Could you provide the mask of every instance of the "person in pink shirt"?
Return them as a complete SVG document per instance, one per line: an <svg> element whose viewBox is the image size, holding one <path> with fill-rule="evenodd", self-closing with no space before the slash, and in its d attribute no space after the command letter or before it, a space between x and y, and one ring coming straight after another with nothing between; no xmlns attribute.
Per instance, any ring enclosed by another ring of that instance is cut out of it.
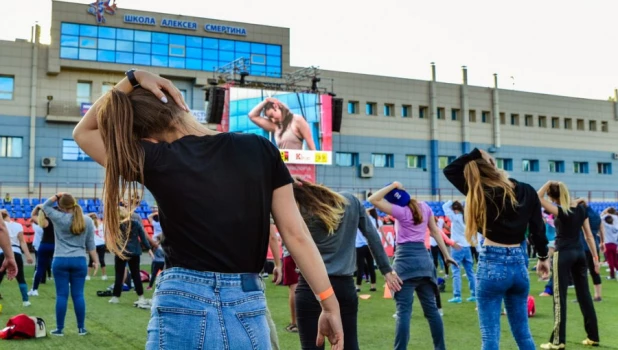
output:
<svg viewBox="0 0 618 350"><path fill-rule="evenodd" d="M397 247L395 254L394 269L396 273L403 282L400 291L394 293L397 312L396 329L394 349L399 350L407 349L410 336L410 324L414 294L418 295L425 316L429 324L435 350L446 350L443 323L436 303L435 292L437 285L436 271L431 257L425 245L426 232L429 228L431 234L437 242L447 263L455 264L445 244L439 229L436 224L432 210L425 202L418 201L410 196L399 182L394 182L381 189L369 197L369 201L378 209L394 217L397 235L396 239Z"/></svg>

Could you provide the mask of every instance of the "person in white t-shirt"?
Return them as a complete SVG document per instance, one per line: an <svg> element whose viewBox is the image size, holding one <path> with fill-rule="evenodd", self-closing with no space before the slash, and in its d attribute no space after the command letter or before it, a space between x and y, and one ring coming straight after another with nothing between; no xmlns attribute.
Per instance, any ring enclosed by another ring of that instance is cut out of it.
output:
<svg viewBox="0 0 618 350"><path fill-rule="evenodd" d="M152 208L152 212L149 216L148 214L148 219L153 228L153 237L151 238L155 239L163 233L161 226L158 209L158 207L154 206Z"/></svg>
<svg viewBox="0 0 618 350"><path fill-rule="evenodd" d="M8 211L2 209L1 215L8 229L12 248L18 268L18 272L16 278L18 282L20 291L22 296L23 306L27 307L31 305L28 295L28 287L24 275L24 264L22 255L25 255L28 264L33 264L33 259L31 256L23 236L23 226L16 222L11 221ZM5 271L0 272L0 284L5 276ZM0 256L0 267L4 261L4 252Z"/></svg>
<svg viewBox="0 0 618 350"><path fill-rule="evenodd" d="M94 241L101 268L101 280L107 280L106 268L105 259L106 247L105 242L104 227L102 222L95 213L91 213L87 215L93 220L93 222L95 229ZM88 274L85 280L89 280L96 275L97 269L93 268L93 261L90 257Z"/></svg>

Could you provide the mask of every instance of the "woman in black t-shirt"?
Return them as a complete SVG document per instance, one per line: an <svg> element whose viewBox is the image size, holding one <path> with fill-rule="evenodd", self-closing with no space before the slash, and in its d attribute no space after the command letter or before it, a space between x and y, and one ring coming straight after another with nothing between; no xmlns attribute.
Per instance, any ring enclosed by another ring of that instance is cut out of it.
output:
<svg viewBox="0 0 618 350"><path fill-rule="evenodd" d="M269 239L269 217L271 212L287 246L322 306L317 343L322 344L326 335L335 349L343 349L343 334L339 307L319 253L297 208L292 189L292 179L276 147L265 138L250 134L217 133L197 122L184 102L180 91L168 80L148 72L129 70L126 77L95 103L72 132L76 143L93 159L106 168L105 183L105 224L106 244L112 253L121 254L127 237L116 229L119 225L117 207L123 194L132 199L140 183L152 193L159 207L161 225L166 237L162 244L166 258L166 269L158 279L151 312L146 349L224 349L269 348L270 341L263 284L258 274L264 265Z"/></svg>
<svg viewBox="0 0 618 350"><path fill-rule="evenodd" d="M567 186L562 182L555 182L549 181L537 192L543 208L555 217L556 236L553 263L554 316L555 320L554 327L549 343L540 345L542 349L564 349L566 342L567 291L569 283L569 276L572 276L578 302L584 318L585 329L588 337L582 342L584 345L599 346L599 339L597 319L588 284L586 257L580 239L580 229L583 228L586 242L594 259L594 269L598 274L599 268L598 253L596 249L596 244L591 231L585 204L580 201L572 201ZM546 194L550 198L551 202L545 199Z"/></svg>
<svg viewBox="0 0 618 350"><path fill-rule="evenodd" d="M32 296L38 296L38 290L39 284L43 281L48 270L51 266L54 254L55 246L55 237L53 223L46 216L42 209L42 205L39 205L34 208L31 215L33 222L39 225L43 230L43 235L38 250L36 251L37 263L32 289L28 294Z"/></svg>

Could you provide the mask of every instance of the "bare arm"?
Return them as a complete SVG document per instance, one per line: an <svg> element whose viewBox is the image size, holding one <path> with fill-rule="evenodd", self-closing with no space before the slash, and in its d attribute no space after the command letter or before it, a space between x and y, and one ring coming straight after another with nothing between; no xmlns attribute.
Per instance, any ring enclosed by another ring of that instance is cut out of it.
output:
<svg viewBox="0 0 618 350"><path fill-rule="evenodd" d="M589 219L586 219L583 225L583 228L586 242L592 255L595 262L598 262L598 253L596 247L596 242L592 233L589 222Z"/></svg>
<svg viewBox="0 0 618 350"><path fill-rule="evenodd" d="M107 96L104 95L97 100L77 125L73 132L73 138L80 148L94 160L104 167L106 163L106 155L105 148L102 137L98 129L97 112L102 105ZM168 103L167 99L162 91L164 90L168 92L176 104L187 111L189 110L185 103L179 90L168 80L148 72L139 70L134 73L136 80L140 83L141 87L151 92L165 103ZM113 87L117 90L127 94L133 90L132 84L125 78Z"/></svg>
<svg viewBox="0 0 618 350"><path fill-rule="evenodd" d="M306 120L302 117L298 116L298 117L295 116L296 121L298 130L304 140L307 144L308 149L311 150L316 150L316 148L312 135L310 127Z"/></svg>
<svg viewBox="0 0 618 350"><path fill-rule="evenodd" d="M547 212L557 217L559 213L558 208L558 207L549 201L545 199L546 194L552 182L550 181L549 181L541 187L538 191L537 194L538 194L541 205Z"/></svg>
<svg viewBox="0 0 618 350"><path fill-rule="evenodd" d="M274 225L270 225L270 231L269 246L271 250L273 257L275 267L281 267L281 254L277 237Z"/></svg>
<svg viewBox="0 0 618 350"><path fill-rule="evenodd" d="M2 249L4 255L14 260L14 255L12 250L10 238L9 233L4 221L0 217L0 249Z"/></svg>
<svg viewBox="0 0 618 350"><path fill-rule="evenodd" d="M605 224L601 223L599 232L600 240L600 246L603 247L605 243L605 232L604 225Z"/></svg>
<svg viewBox="0 0 618 350"><path fill-rule="evenodd" d="M393 182L393 183L381 189L374 193L368 198L369 202L373 204L376 208L388 214L388 215L392 215L392 204L384 199L387 194L394 189L399 188L397 187L402 185L397 182Z"/></svg>
<svg viewBox="0 0 618 350"><path fill-rule="evenodd" d="M437 243L439 248L443 255L445 259L445 261L451 259L449 250L447 248L439 228L438 227L435 222L434 216L432 214L429 219L429 223L430 233L434 239Z"/></svg>
<svg viewBox="0 0 618 350"><path fill-rule="evenodd" d="M31 264L33 263L33 259L30 253L26 242L25 241L24 237L23 232L19 232L17 236L20 244L20 247L22 251L25 256L28 263Z"/></svg>
<svg viewBox="0 0 618 350"><path fill-rule="evenodd" d="M277 126L273 122L266 118L261 116L261 113L264 107L267 102L272 102L268 99L264 100L257 105L249 112L249 116L250 120L258 126L267 131L272 132L276 131Z"/></svg>

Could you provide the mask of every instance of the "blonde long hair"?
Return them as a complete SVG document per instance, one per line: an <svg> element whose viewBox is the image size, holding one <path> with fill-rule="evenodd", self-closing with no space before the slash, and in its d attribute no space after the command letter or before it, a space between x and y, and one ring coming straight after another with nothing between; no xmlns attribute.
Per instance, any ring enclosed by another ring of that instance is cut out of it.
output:
<svg viewBox="0 0 618 350"><path fill-rule="evenodd" d="M307 221L316 216L325 226L330 236L338 229L345 212L345 207L348 203L348 200L340 194L332 190L325 186L308 182L304 180L297 180L301 184L295 183L293 189L295 198L305 221Z"/></svg>
<svg viewBox="0 0 618 350"><path fill-rule="evenodd" d="M569 190L565 183L561 182L555 182L550 184L547 194L554 202L560 206L567 215L571 213L571 199Z"/></svg>
<svg viewBox="0 0 618 350"><path fill-rule="evenodd" d="M466 205L464 209L464 217L466 224L465 236L468 242L475 245L478 231L482 233L485 238L486 235L486 228L487 222L486 211L488 199L498 210L498 214L507 206L507 198L515 209L518 203L514 191L506 173L496 168L493 164L482 158L466 163L464 170L464 175L468 191L466 198ZM501 206L492 200L497 191L502 191L502 201Z"/></svg>
<svg viewBox="0 0 618 350"><path fill-rule="evenodd" d="M58 205L61 209L65 211L73 214L72 222L70 228L70 232L74 235L81 235L85 231L86 227L85 221L82 209L72 195L67 193L62 195L58 201Z"/></svg>
<svg viewBox="0 0 618 350"><path fill-rule="evenodd" d="M38 225L42 228L46 228L49 224L49 222L42 208L39 208L37 217Z"/></svg>

